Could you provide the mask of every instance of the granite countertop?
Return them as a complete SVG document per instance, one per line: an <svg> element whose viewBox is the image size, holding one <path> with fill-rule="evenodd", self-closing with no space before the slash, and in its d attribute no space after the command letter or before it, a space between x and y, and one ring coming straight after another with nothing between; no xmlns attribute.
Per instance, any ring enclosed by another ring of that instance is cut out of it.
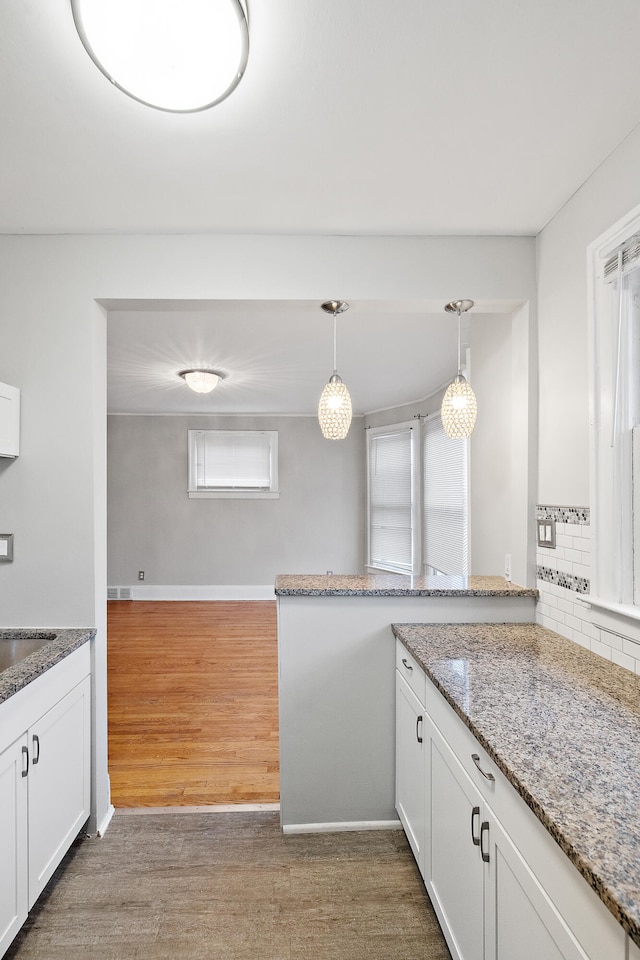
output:
<svg viewBox="0 0 640 960"><path fill-rule="evenodd" d="M535 624L395 624L393 630L529 806L634 941L640 946L640 688L640 677Z"/></svg>
<svg viewBox="0 0 640 960"><path fill-rule="evenodd" d="M275 592L277 596L423 596L427 597L502 596L537 597L537 590L521 587L500 577L481 577L415 576L387 574L368 575L277 575L275 582Z"/></svg>
<svg viewBox="0 0 640 960"><path fill-rule="evenodd" d="M0 629L0 643L35 639L46 639L44 646L0 672L0 703L4 702L39 676L86 642L95 636L95 629L74 629L40 628L30 629Z"/></svg>

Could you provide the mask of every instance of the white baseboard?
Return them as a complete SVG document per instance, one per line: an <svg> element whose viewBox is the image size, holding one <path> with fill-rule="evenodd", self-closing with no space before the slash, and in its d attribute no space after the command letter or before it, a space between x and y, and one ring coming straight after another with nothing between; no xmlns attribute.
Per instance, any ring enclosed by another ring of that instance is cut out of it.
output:
<svg viewBox="0 0 640 960"><path fill-rule="evenodd" d="M130 587L132 600L175 601L240 600L275 600L274 585L157 585L137 584Z"/></svg>
<svg viewBox="0 0 640 960"><path fill-rule="evenodd" d="M355 831L384 830L394 830L403 828L400 820L390 820L386 821L363 821L324 823L282 824L282 832L285 834L294 834Z"/></svg>
<svg viewBox="0 0 640 960"><path fill-rule="evenodd" d="M97 828L97 837L103 837L108 827L115 812L114 805L110 804L104 817L100 823Z"/></svg>

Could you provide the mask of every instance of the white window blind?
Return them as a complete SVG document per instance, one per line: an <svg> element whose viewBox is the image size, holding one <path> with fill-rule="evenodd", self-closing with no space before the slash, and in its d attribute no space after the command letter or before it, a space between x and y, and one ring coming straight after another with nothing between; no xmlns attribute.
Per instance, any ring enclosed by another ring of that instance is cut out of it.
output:
<svg viewBox="0 0 640 960"><path fill-rule="evenodd" d="M278 490L277 469L277 431L268 431L188 430L189 444L189 495L266 496L276 495Z"/></svg>
<svg viewBox="0 0 640 960"><path fill-rule="evenodd" d="M413 443L414 431L412 427L368 433L369 459L369 565L396 572L412 574L413 570L413 516L414 494L413 471Z"/></svg>
<svg viewBox="0 0 640 960"><path fill-rule="evenodd" d="M469 567L468 506L468 439L449 439L445 432L439 415L433 415L424 422L423 465L423 562L426 573L439 573L449 575L468 575Z"/></svg>

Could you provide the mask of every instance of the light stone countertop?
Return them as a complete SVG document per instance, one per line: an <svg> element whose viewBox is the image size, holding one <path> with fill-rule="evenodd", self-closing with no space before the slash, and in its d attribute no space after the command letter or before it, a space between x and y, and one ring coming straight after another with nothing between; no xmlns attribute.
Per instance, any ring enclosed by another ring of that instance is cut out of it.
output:
<svg viewBox="0 0 640 960"><path fill-rule="evenodd" d="M500 577L484 577L412 576L396 574L372 574L368 575L277 575L275 582L275 592L277 596L406 596L445 597L481 596L538 597L537 590L516 585Z"/></svg>
<svg viewBox="0 0 640 960"><path fill-rule="evenodd" d="M95 629L20 628L0 630L0 642L18 640L25 638L52 637L40 649L4 670L0 674L0 703L4 702L39 676L95 636Z"/></svg>
<svg viewBox="0 0 640 960"><path fill-rule="evenodd" d="M535 624L394 624L393 630L532 810L636 944L640 945L640 707L640 677Z"/></svg>

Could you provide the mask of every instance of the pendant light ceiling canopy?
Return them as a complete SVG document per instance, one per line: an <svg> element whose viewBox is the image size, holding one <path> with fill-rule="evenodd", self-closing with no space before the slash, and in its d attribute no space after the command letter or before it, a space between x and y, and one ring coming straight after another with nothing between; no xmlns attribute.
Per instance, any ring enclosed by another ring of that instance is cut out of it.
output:
<svg viewBox="0 0 640 960"><path fill-rule="evenodd" d="M192 112L206 109L226 98L236 87L245 72L249 48L247 18L240 0L71 0L73 16L78 33L87 52L101 71L117 87L131 97L149 106L172 112Z"/></svg>
<svg viewBox="0 0 640 960"><path fill-rule="evenodd" d="M321 304L322 310L333 315L333 373L323 390L318 407L318 418L323 436L327 439L345 439L348 433L352 418L352 404L348 389L337 372L337 344L336 317L348 309L349 304L343 301L332 300Z"/></svg>
<svg viewBox="0 0 640 960"><path fill-rule="evenodd" d="M475 301L465 299L450 302L445 307L446 312L457 314L458 326L457 335L458 357L458 371L457 375L447 388L444 395L441 407L441 417L444 429L448 437L455 439L471 437L477 417L477 402L473 389L462 374L461 363L461 335L460 322L461 314L471 309Z"/></svg>

